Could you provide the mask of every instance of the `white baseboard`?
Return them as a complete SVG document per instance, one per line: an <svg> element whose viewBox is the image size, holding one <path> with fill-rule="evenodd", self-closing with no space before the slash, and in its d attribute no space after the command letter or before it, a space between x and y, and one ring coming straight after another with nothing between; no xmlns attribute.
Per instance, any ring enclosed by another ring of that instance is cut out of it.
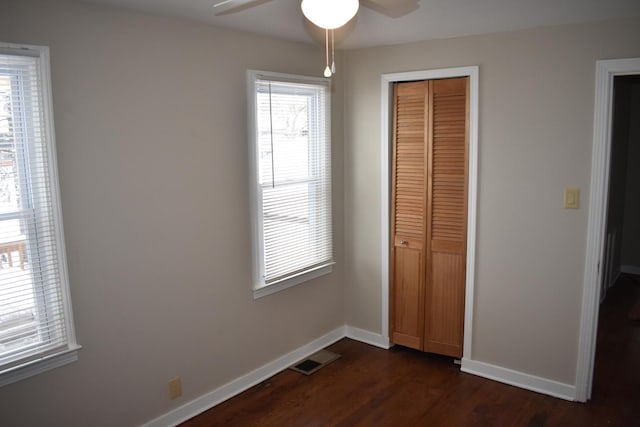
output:
<svg viewBox="0 0 640 427"><path fill-rule="evenodd" d="M622 265L621 268L621 272L624 273L629 274L640 275L640 267L636 266L626 265Z"/></svg>
<svg viewBox="0 0 640 427"><path fill-rule="evenodd" d="M350 326L345 326L345 336L348 338L365 343L378 347L385 349L390 349L391 344L388 338L376 333Z"/></svg>
<svg viewBox="0 0 640 427"><path fill-rule="evenodd" d="M576 401L576 389L574 385L562 383L497 366L482 362L475 361L467 359L463 359L461 369L462 371L532 391L571 401Z"/></svg>
<svg viewBox="0 0 640 427"><path fill-rule="evenodd" d="M267 379L290 366L294 363L324 348L345 337L346 327L342 326L319 338L259 368L189 402L188 403L144 424L143 427L158 427L175 426L217 405Z"/></svg>

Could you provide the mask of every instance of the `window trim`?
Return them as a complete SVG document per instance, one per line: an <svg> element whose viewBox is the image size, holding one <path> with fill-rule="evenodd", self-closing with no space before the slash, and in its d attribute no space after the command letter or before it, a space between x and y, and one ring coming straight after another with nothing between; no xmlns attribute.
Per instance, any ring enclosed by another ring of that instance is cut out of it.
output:
<svg viewBox="0 0 640 427"><path fill-rule="evenodd" d="M261 277L264 269L263 261L264 257L263 249L264 243L263 234L259 228L260 219L263 215L261 205L258 201L259 192L256 129L257 120L256 113L256 104L255 81L261 78L265 78L284 82L327 85L327 105L331 104L330 79L255 70L247 70L247 93L248 119L249 165L251 221L252 267L252 287L254 299L273 294L327 274L332 273L332 267L335 263L333 259L329 262L318 265L266 285ZM329 146L331 137L330 114L326 114L325 119L328 125L327 137L329 138ZM331 217L332 212L328 212Z"/></svg>
<svg viewBox="0 0 640 427"><path fill-rule="evenodd" d="M58 249L57 254L60 282L58 286L61 295L67 339L66 345L22 363L0 371L0 387L76 361L78 358L77 354L81 347L76 341L70 293L64 236L57 164L50 67L50 55L48 46L26 45L0 42L0 54L10 54L36 57L38 62L38 70L41 88L44 136L47 142L46 147L46 159L49 169L50 207L54 225L55 241ZM39 216L37 211L33 214Z"/></svg>

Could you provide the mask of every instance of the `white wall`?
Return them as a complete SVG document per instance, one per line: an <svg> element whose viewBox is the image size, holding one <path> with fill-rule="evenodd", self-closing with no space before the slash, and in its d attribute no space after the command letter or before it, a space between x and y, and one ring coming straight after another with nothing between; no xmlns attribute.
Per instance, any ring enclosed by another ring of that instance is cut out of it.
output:
<svg viewBox="0 0 640 427"><path fill-rule="evenodd" d="M3 0L0 15L0 41L46 45L51 47L53 94L62 202L70 278L78 340L82 347L78 362L0 389L0 425L121 426L141 424L252 370L344 324L342 276L342 144L340 131L334 137L334 209L337 264L333 274L254 302L251 290L245 72L247 68L313 75L322 73L322 51L310 45L291 43L186 22L79 3L51 1ZM183 378L183 398L168 400L167 380L177 374ZM334 104L336 127L341 130L341 102Z"/></svg>
<svg viewBox="0 0 640 427"><path fill-rule="evenodd" d="M595 60L640 56L640 20L632 19L581 25L567 26L424 42L351 51L346 54L345 106L345 242L347 301L347 324L374 331L381 332L380 223L380 75L386 73L474 65L480 66L478 225L476 255L476 300L467 302L474 304L472 359L568 384L575 384L577 349L585 251L585 242L592 144ZM577 210L562 209L564 187L579 187L581 191L581 208Z"/></svg>

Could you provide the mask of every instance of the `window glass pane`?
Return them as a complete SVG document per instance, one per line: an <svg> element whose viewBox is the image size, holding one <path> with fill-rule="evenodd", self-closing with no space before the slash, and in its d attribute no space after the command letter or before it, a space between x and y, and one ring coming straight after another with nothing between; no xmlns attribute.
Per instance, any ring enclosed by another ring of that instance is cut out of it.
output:
<svg viewBox="0 0 640 427"><path fill-rule="evenodd" d="M275 93L258 93L259 116L258 129L260 153L260 182L264 185L272 185L273 181L278 182L307 179L311 171L309 164L309 132L308 127L309 101L308 96L294 95L286 95Z"/></svg>
<svg viewBox="0 0 640 427"><path fill-rule="evenodd" d="M312 263L315 259L313 250L314 238L314 231L311 224L310 199L311 194L308 184L304 183L284 187L266 188L263 194L263 202L266 270L270 276L277 277L288 269L300 269ZM290 258L290 263L283 265L282 261L284 257ZM294 259L296 265L292 266Z"/></svg>
<svg viewBox="0 0 640 427"><path fill-rule="evenodd" d="M14 114L16 109L16 95L12 89L12 78L16 80L16 73L4 74L0 70L0 354L10 355L14 350L26 347L38 340L36 301L27 253L27 240L25 234L24 214L21 210L21 180L18 172L20 159L24 157L20 152L17 144Z"/></svg>
<svg viewBox="0 0 640 427"><path fill-rule="evenodd" d="M20 201L20 191L17 178L16 149L13 134L13 123L12 116L10 76L0 74L0 213L15 211L19 209Z"/></svg>

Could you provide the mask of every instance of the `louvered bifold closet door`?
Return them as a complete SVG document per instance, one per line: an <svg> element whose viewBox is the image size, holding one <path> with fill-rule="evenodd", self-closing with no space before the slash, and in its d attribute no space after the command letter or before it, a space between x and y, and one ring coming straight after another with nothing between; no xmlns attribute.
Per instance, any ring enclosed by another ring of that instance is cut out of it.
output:
<svg viewBox="0 0 640 427"><path fill-rule="evenodd" d="M426 271L425 253L426 233L426 197L427 193L426 160L427 149L425 127L428 115L427 103L428 95L428 82L396 84L394 88L394 135L392 189L392 218L391 283L390 326L392 342L417 349L422 349L424 332L424 283Z"/></svg>
<svg viewBox="0 0 640 427"><path fill-rule="evenodd" d="M429 117L428 127L432 133L428 151L428 180L427 257L425 351L457 357L462 357L465 291L467 214L468 102L468 78L431 80L431 97L432 113Z"/></svg>

